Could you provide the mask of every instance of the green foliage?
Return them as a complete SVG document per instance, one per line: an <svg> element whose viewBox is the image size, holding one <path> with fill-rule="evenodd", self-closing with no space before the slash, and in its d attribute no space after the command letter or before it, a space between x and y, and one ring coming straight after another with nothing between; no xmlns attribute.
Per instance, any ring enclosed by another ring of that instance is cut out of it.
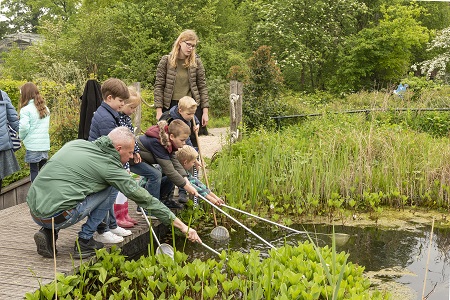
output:
<svg viewBox="0 0 450 300"><path fill-rule="evenodd" d="M24 51L17 47L13 47L10 51L1 53L2 58L4 61L4 63L0 64L0 71L3 78L9 78L20 81L20 80L31 81L34 73L35 73L38 62L33 55L32 51Z"/></svg>
<svg viewBox="0 0 450 300"><path fill-rule="evenodd" d="M326 0L296 0L292 1L278 0L264 5L261 11L262 18L256 23L256 33L252 39L254 46L266 45L270 46L280 65L289 87L298 90L306 90L311 91L324 88L324 80L331 73L335 72L336 64L335 59L338 47L346 37L357 32L358 17L366 12L366 6L359 1L351 0L340 1Z"/></svg>
<svg viewBox="0 0 450 300"><path fill-rule="evenodd" d="M9 98L10 98L13 105L16 109L17 110L19 102L20 94L20 87L26 82L24 81L15 80L9 79L0 79L0 89L8 94Z"/></svg>
<svg viewBox="0 0 450 300"><path fill-rule="evenodd" d="M230 108L229 99L229 81L226 80L220 77L215 78L209 78L208 83L207 81L208 87L208 92L210 108L211 115L215 118L220 117L229 116L229 106Z"/></svg>
<svg viewBox="0 0 450 300"><path fill-rule="evenodd" d="M4 0L1 6L2 12L7 19L12 32L32 32L36 33L41 21L60 19L66 21L75 13L77 7L81 4L81 0L50 1L52 0Z"/></svg>
<svg viewBox="0 0 450 300"><path fill-rule="evenodd" d="M44 0L4 0L1 5L7 21L0 21L0 35L17 32L36 32L42 35L42 41L24 50L14 49L9 53L3 53L2 76L20 80L35 80L55 68L73 66L87 77L93 74L101 80L111 77L117 77L129 82L139 81L144 88L153 85L156 66L161 56L169 52L175 39L182 30L188 28L195 29L200 38L198 52L204 61L209 78L225 78L230 72L230 79L246 80L247 68L245 62L253 50L263 45L272 46L272 52L279 65L287 87L294 90L312 92L316 90L349 91L363 87L367 89L385 87L403 77L409 69L410 65L418 61L439 62L439 70L442 66L441 53L437 48L427 52L423 51L424 43L428 41L428 30L432 36L435 30L443 30L450 25L449 8L446 4L421 2L406 6L404 1L398 0L357 1L353 0L334 1L330 0L296 0L218 1L196 0L187 5L181 1L103 1L89 1L71 0L59 2ZM433 74L432 66L438 66L432 62L427 70Z"/></svg>
<svg viewBox="0 0 450 300"><path fill-rule="evenodd" d="M249 60L249 67L250 71L249 82L244 88L245 101L243 103L243 119L245 124L251 129L255 129L261 126L270 127L274 126L274 121L270 119L270 116L279 115L286 111L285 106L282 102L279 97L281 91L283 80L281 73L272 56L270 51L270 47L262 46L255 51L253 56Z"/></svg>
<svg viewBox="0 0 450 300"><path fill-rule="evenodd" d="M419 66L421 73L426 75L427 78L434 78L444 80L448 82L450 69L450 56L448 51L450 48L450 27L448 27L439 32L438 34L431 42L427 47L427 51L435 53L431 59L423 61L418 64L413 66L413 69L418 69Z"/></svg>
<svg viewBox="0 0 450 300"><path fill-rule="evenodd" d="M336 253L335 248L318 248L306 241L295 246L286 246L269 252L269 257L261 259L258 251L251 250L248 254L238 252L222 253L219 260L201 261L197 259L189 263L184 253L176 252L174 260L165 255L142 257L138 260L126 261L124 257L114 250L110 254L102 249L97 254L98 262L92 265L81 264L80 274L67 276L57 275L58 299L72 299L80 297L84 299L164 299L230 299L239 298L262 299L388 299L389 295L370 289L370 281L363 277L364 268L347 262L348 253ZM45 298L49 299L55 297L55 283L43 286L35 292L26 294L25 298L29 300Z"/></svg>
<svg viewBox="0 0 450 300"><path fill-rule="evenodd" d="M352 37L349 37L343 45L339 54L337 75L333 85L337 91L354 91L362 89L378 89L398 80L406 75L413 60L413 52L417 49L421 49L428 42L429 36L428 29L420 24L417 19L424 11L423 9L414 4L408 6L400 5L395 5L387 7L382 7L383 19L377 24L372 27L365 28Z"/></svg>

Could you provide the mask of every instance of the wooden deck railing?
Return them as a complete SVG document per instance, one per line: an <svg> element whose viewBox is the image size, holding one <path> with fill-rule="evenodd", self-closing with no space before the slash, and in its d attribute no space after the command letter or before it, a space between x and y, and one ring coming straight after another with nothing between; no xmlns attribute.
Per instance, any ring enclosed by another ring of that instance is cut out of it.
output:
<svg viewBox="0 0 450 300"><path fill-rule="evenodd" d="M18 181L13 183L2 189L0 196L0 210L19 204L26 202L26 196L31 183L29 176Z"/></svg>

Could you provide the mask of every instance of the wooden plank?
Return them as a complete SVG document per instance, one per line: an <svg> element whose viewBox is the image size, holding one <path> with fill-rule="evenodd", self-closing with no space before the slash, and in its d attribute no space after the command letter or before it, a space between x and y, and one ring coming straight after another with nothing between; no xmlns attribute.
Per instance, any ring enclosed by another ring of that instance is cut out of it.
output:
<svg viewBox="0 0 450 300"><path fill-rule="evenodd" d="M0 241L0 267L0 299L22 299L27 292L33 292L39 288L39 280L44 284L48 284L54 279L54 264L53 259L41 257L36 251L36 247L33 236L40 227L33 222L26 202L0 211L0 233L3 237ZM77 234L84 222L82 221L77 224L59 232L59 238L57 242L58 255L56 261L56 268L57 272L67 274L72 274L76 271L73 266L77 269L80 263L79 259L72 259L74 245ZM140 221L138 225L132 228L133 235L125 238L124 242L117 245L124 248L134 239L140 238L143 235L149 236L148 227L142 218L135 213L136 209L136 204L130 201L129 206L130 216ZM159 222L152 221L155 227L159 225ZM89 260L82 260L85 262Z"/></svg>

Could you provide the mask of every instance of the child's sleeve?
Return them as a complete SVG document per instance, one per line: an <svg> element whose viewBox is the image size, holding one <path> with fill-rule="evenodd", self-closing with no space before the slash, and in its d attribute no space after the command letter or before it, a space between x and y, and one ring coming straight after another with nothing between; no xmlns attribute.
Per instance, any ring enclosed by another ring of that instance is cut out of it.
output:
<svg viewBox="0 0 450 300"><path fill-rule="evenodd" d="M199 180L190 174L188 174L188 179L191 184L197 191L201 196L206 197L211 191Z"/></svg>
<svg viewBox="0 0 450 300"><path fill-rule="evenodd" d="M28 134L30 129L30 120L31 120L29 112L24 109L23 108L20 112L19 127L19 138L23 141Z"/></svg>

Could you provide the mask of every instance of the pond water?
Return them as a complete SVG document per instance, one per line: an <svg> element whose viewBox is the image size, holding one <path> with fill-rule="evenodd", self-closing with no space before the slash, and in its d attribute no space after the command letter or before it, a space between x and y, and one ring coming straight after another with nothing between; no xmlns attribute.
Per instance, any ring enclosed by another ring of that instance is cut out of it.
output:
<svg viewBox="0 0 450 300"><path fill-rule="evenodd" d="M350 237L343 245L337 245L337 252L344 251L350 254L349 261L364 266L366 272L374 271L377 277L386 281L393 280L410 288L408 297L394 298L395 299L421 299L426 269L431 228L417 225L415 230L408 231L400 230L382 230L375 227L359 227L335 226L335 233L349 233ZM450 263L450 230L436 229L434 230L427 275L425 294L429 300L436 300L449 299ZM217 242L208 235L214 227L204 228L198 231L204 243L219 252L231 250L245 252L252 248L260 251L262 257L266 257L269 246L237 225L229 224L234 229L230 231L230 240L223 242ZM285 230L280 230L264 223L259 223L251 228L254 232L276 247L281 247L286 243L294 246L300 241L309 240L306 234L294 234ZM186 242L184 252L188 255L190 260L197 258L202 259L215 258L216 254L197 244ZM332 233L332 227L327 225L292 225L291 227L301 231L306 230L312 232L324 233L328 234ZM331 238L326 235L312 235L313 239L322 246L327 244L331 246ZM184 239L176 240L176 248L183 251ZM230 229L229 225L224 226Z"/></svg>

